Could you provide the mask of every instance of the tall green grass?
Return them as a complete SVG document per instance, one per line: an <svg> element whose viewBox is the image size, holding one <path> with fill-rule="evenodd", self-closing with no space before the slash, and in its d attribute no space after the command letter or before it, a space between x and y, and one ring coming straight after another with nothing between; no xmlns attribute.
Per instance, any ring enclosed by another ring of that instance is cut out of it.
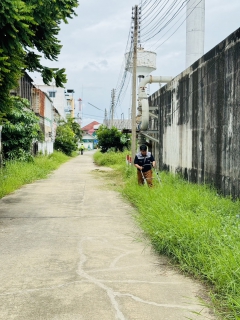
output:
<svg viewBox="0 0 240 320"><path fill-rule="evenodd" d="M240 202L219 196L215 190L205 185L190 184L178 177L162 172L161 176L162 184L158 183L155 174L155 187L138 186L136 179L136 170L126 169L125 160L120 168L119 163L117 170L121 170L125 183L122 192L127 199L137 207L136 220L149 238L156 251L170 257L183 270L210 285L212 300L224 319L240 319ZM107 166L107 161L102 162Z"/></svg>
<svg viewBox="0 0 240 320"><path fill-rule="evenodd" d="M52 171L58 168L62 164L71 158L60 152L54 151L54 153L48 156L39 156L34 158L34 162L17 162L11 161L7 162L5 167L0 169L0 198L1 198L19 188L23 185L35 181L35 180L44 178Z"/></svg>
<svg viewBox="0 0 240 320"><path fill-rule="evenodd" d="M123 152L110 152L102 153L99 151L98 150L95 154L94 152L94 160L96 163L97 164L101 166L110 166L114 168L118 168L120 170L123 165L124 164L125 164L126 155L130 153L127 150Z"/></svg>

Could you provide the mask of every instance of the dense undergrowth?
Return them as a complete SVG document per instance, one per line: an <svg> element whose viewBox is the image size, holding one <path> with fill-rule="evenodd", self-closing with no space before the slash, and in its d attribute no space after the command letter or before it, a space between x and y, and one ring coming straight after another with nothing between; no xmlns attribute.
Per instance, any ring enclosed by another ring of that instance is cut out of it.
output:
<svg viewBox="0 0 240 320"><path fill-rule="evenodd" d="M153 189L146 186L137 186L136 170L126 166L124 154L111 153L107 154L95 153L96 164L113 166L117 171L121 171L124 182L121 193L137 207L136 219L150 240L156 251L169 257L184 271L202 280L209 285L214 306L223 319L240 319L240 202L222 197L211 187L204 185L190 184L178 176L161 172L161 182L159 184L155 173L155 185Z"/></svg>
<svg viewBox="0 0 240 320"><path fill-rule="evenodd" d="M14 191L19 188L23 185L35 181L35 180L44 178L52 171L56 169L63 163L67 161L70 158L64 154L60 152L54 151L54 153L48 156L41 156L35 157L33 162L7 161L5 167L0 168L0 198Z"/></svg>

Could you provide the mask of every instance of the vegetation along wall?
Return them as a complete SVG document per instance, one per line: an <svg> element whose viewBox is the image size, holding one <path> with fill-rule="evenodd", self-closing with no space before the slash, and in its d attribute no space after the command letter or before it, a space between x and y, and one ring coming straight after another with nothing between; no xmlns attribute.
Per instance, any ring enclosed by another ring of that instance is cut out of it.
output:
<svg viewBox="0 0 240 320"><path fill-rule="evenodd" d="M155 123L155 129L160 143L153 143L153 152L159 155L159 168L173 172L181 172L188 181L199 183L212 183L225 195L231 195L235 198L240 196L240 27L228 37L182 73L174 78L172 82L165 86L149 97L150 106L155 107L158 119Z"/></svg>

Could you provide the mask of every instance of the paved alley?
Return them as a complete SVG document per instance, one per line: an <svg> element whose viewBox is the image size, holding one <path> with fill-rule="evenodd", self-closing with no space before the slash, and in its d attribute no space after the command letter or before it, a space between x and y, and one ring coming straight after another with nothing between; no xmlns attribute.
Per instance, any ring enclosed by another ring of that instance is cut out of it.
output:
<svg viewBox="0 0 240 320"><path fill-rule="evenodd" d="M121 198L120 194L107 188L105 180L93 173L96 168L92 158L93 150L66 162L46 179L25 186L0 200L0 319L7 320L154 320L215 319L207 309L200 305L200 299L205 293L200 284L180 274L168 266L166 258L156 256L143 241L136 241L141 233L130 215L134 209ZM201 316L195 313L201 311Z"/></svg>

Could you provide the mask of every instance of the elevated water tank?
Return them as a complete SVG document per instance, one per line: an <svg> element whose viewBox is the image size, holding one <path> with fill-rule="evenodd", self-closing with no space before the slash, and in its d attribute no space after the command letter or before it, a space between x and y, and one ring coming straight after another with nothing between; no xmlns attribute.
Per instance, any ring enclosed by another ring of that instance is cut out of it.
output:
<svg viewBox="0 0 240 320"><path fill-rule="evenodd" d="M156 70L156 52L146 51L142 48L138 48L137 51L137 77L140 76L144 76L144 77L150 74L151 72ZM132 52L127 52L125 55L125 69L130 72L132 73L132 69L133 61L131 56Z"/></svg>

